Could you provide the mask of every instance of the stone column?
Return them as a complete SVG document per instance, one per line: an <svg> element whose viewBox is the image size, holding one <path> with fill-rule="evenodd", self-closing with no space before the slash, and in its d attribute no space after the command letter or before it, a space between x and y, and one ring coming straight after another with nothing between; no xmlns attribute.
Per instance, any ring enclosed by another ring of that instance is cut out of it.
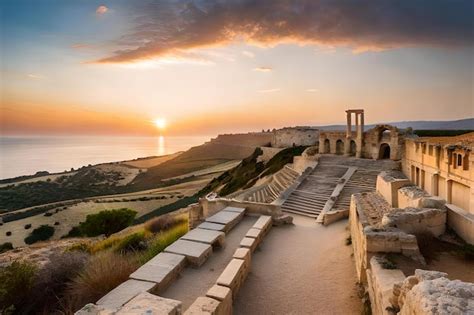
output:
<svg viewBox="0 0 474 315"><path fill-rule="evenodd" d="M351 119L352 113L348 111L346 111L347 117L347 124L346 135L346 139L344 143L344 154L345 156L349 156L350 154L350 142L352 135L352 123Z"/></svg>
<svg viewBox="0 0 474 315"><path fill-rule="evenodd" d="M446 189L447 203L452 203L452 183L453 181L448 179L447 181L446 179Z"/></svg>
<svg viewBox="0 0 474 315"><path fill-rule="evenodd" d="M361 124L362 122L363 124L363 119L361 113L356 113L356 143L357 147L356 152L356 156L357 158L361 158L362 156L362 134L361 129L362 131ZM361 119L359 123L359 114L361 118Z"/></svg>

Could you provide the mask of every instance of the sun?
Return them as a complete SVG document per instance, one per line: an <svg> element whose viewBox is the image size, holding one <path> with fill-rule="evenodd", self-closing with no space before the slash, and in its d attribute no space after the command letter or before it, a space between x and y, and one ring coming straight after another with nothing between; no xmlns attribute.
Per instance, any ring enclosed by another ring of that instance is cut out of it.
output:
<svg viewBox="0 0 474 315"><path fill-rule="evenodd" d="M161 130L164 130L166 128L167 122L166 124L166 119L162 118L158 118L154 120L154 123L157 128Z"/></svg>

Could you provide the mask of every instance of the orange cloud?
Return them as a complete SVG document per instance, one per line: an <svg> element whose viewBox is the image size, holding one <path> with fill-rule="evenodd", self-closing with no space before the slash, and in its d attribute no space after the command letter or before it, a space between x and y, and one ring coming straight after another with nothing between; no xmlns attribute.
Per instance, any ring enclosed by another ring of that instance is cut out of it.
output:
<svg viewBox="0 0 474 315"><path fill-rule="evenodd" d="M270 1L190 2L182 3L164 0L148 4L141 8L139 13L140 17L131 31L115 41L119 49L96 62L103 63L121 63L172 55L176 53L205 47L226 45L233 42L243 40L248 43L263 46L273 46L282 43L312 44L332 47L343 46L352 47L354 52L373 51L410 46L445 46L470 45L474 36L471 19L472 5L471 0L461 0L454 3L438 0L431 1L429 6L421 1L410 2L410 5L401 5L396 1L376 1L364 0L357 2L341 0L327 1L302 0L298 1L274 0ZM244 56L253 57L252 53L245 52Z"/></svg>
<svg viewBox="0 0 474 315"><path fill-rule="evenodd" d="M106 13L108 11L108 7L107 7L104 5L99 5L101 6L97 7L96 12L96 14L102 15Z"/></svg>

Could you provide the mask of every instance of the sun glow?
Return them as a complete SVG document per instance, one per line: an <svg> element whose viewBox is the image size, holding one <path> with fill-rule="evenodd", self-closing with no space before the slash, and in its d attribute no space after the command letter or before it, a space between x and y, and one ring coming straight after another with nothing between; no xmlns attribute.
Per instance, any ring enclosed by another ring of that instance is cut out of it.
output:
<svg viewBox="0 0 474 315"><path fill-rule="evenodd" d="M158 118L154 120L154 123L157 128L161 130L164 130L166 127L167 126L166 119L162 118Z"/></svg>

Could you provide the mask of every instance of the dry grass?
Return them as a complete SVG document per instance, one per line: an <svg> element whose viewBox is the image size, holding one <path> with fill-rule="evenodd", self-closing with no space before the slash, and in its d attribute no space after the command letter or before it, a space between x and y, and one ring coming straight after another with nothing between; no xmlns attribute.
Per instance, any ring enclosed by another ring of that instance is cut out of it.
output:
<svg viewBox="0 0 474 315"><path fill-rule="evenodd" d="M130 274L136 270L139 265L136 258L132 255L123 255L112 252L103 252L92 257L89 262L78 276L71 281L68 288L66 304L66 308L70 310L76 310L88 303L94 303L103 296L123 282L127 280Z"/></svg>
<svg viewBox="0 0 474 315"><path fill-rule="evenodd" d="M145 230L149 231L153 233L156 233L167 230L176 225L184 223L188 223L187 222L188 219L186 214L179 215L167 214L168 215L164 215L148 220L144 225Z"/></svg>

